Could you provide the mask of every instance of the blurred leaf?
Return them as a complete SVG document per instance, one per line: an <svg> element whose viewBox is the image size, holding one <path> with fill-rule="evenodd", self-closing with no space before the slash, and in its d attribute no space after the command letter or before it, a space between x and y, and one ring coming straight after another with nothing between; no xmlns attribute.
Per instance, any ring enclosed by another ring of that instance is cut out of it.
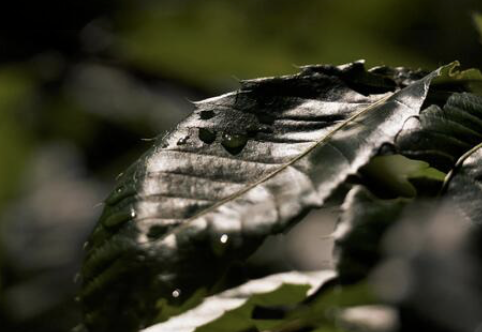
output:
<svg viewBox="0 0 482 332"><path fill-rule="evenodd" d="M22 107L32 94L34 86L32 78L26 72L19 68L11 67L0 68L0 151L2 155L3 164L0 168L0 206L6 198L10 198L15 190L19 176L20 176L29 154L29 150L32 144L30 134L22 124L25 119L21 119L18 111Z"/></svg>
<svg viewBox="0 0 482 332"><path fill-rule="evenodd" d="M482 270L481 249L481 229L472 227L469 220L465 219L451 201L441 202L429 202L413 204L405 212L403 217L394 224L384 237L384 259L370 278L374 288L382 300L397 305L400 311L400 332L421 331L476 331L482 322L482 285L480 274Z"/></svg>
<svg viewBox="0 0 482 332"><path fill-rule="evenodd" d="M388 156L379 156L372 159L369 164L362 168L360 171L363 181L383 197L390 198L395 198L399 196L410 197L417 195L417 189L410 180L423 178L431 181L438 182L441 186L446 175L436 169L430 167L428 163L416 160L412 160L400 155L390 155Z"/></svg>
<svg viewBox="0 0 482 332"><path fill-rule="evenodd" d="M480 40L482 43L482 14L476 13L473 16L474 21L476 28L478 31L481 39Z"/></svg>
<svg viewBox="0 0 482 332"><path fill-rule="evenodd" d="M96 329L106 329L121 325L127 331L149 323L152 319L154 303L160 297L173 298L182 302L199 287L209 287L234 259L241 259L252 253L268 235L284 231L311 208L320 207L336 188L368 161L383 144L392 142L407 118L418 114L427 94L431 80L439 74L439 70L414 83L410 76L397 84L398 77L407 70L395 69L388 76L380 74L376 68L368 73L360 62L338 67L328 66L307 66L299 75L244 81L241 90L197 103L195 112L173 131L155 143L154 147L121 176L117 188L106 201L104 212L89 241L87 256L82 269L83 285L81 295L86 324ZM129 311L130 315L116 320L110 319L118 314L119 306Z"/></svg>
<svg viewBox="0 0 482 332"><path fill-rule="evenodd" d="M321 271L319 272L293 272L271 275L262 279L254 280L235 288L207 298L197 307L171 319L164 323L158 324L142 331L145 332L218 332L242 332L254 327L255 323L252 314L256 306L268 307L287 306L299 303L336 275L331 271Z"/></svg>

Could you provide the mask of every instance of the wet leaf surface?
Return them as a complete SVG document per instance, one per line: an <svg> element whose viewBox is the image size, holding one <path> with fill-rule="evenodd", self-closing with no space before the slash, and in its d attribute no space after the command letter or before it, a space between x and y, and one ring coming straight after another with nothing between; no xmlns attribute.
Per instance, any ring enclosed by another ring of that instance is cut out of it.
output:
<svg viewBox="0 0 482 332"><path fill-rule="evenodd" d="M400 69L380 72L380 68L366 72L361 62L341 66L306 66L298 75L245 81L240 90L196 103L194 114L179 124L175 130L155 142L154 146L119 178L117 187L109 197L99 223L90 237L82 272L83 285L80 296L86 325L93 331L113 330L132 331L149 324L156 315L153 304L160 298L170 298L181 303L201 286L209 288L223 273L231 261L245 258L257 248L266 236L283 231L312 208L319 207L346 179L369 161L383 144L392 143L406 120L420 112L432 80L440 71L435 72L418 81L419 74ZM216 133L216 139L210 144L198 136L201 129Z"/></svg>

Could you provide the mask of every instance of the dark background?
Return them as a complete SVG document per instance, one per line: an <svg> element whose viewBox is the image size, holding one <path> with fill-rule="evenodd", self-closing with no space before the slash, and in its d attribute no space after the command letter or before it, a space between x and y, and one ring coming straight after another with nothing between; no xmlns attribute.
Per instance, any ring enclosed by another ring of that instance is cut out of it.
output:
<svg viewBox="0 0 482 332"><path fill-rule="evenodd" d="M31 16L59 23L63 30L30 30L0 31L0 330L5 331L67 331L79 320L73 299L76 287L73 280L82 256L82 245L101 211L99 205L112 187L116 176L152 144L149 140L171 128L192 110L189 100L197 100L236 89L238 79L294 73L297 65L320 63L341 64L365 58L368 66L383 65L431 68L459 59L464 67L482 67L482 46L472 19L472 13L482 10L480 0L304 0L254 0L232 1L208 0L175 0L144 1L103 1L65 2L52 11L45 8L31 8Z"/></svg>

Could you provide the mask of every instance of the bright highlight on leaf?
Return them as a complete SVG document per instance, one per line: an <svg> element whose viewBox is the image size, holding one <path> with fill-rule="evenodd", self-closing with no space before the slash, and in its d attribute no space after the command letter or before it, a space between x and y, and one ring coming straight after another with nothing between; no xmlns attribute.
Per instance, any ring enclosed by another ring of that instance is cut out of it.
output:
<svg viewBox="0 0 482 332"><path fill-rule="evenodd" d="M228 331L235 332L242 332L253 328L256 323L252 317L253 310L258 306L265 307L272 307L293 305L299 303L315 292L318 288L335 277L335 273L333 271L305 272L293 272L269 276L263 279L253 280L241 286L207 298L197 307L167 321L144 330L143 332L220 332Z"/></svg>

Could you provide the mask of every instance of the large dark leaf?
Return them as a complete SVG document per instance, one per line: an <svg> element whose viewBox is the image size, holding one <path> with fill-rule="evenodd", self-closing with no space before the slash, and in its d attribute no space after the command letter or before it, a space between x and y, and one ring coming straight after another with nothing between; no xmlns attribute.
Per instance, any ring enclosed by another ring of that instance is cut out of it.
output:
<svg viewBox="0 0 482 332"><path fill-rule="evenodd" d="M153 147L120 177L118 187L107 200L104 212L89 241L86 258L82 269L83 285L80 297L85 314L85 322L92 331L133 331L150 323L155 315L154 304L159 297L168 297L181 302L199 287L212 285L232 259L246 257L270 234L281 232L311 208L320 207L335 189L369 160L382 144L393 142L406 119L419 113L433 78L440 74L439 70L413 83L417 75L403 70L379 68L366 72L360 62L344 66L313 66L304 68L299 75L246 81L238 91L196 103L196 110L172 132L155 142Z"/></svg>

